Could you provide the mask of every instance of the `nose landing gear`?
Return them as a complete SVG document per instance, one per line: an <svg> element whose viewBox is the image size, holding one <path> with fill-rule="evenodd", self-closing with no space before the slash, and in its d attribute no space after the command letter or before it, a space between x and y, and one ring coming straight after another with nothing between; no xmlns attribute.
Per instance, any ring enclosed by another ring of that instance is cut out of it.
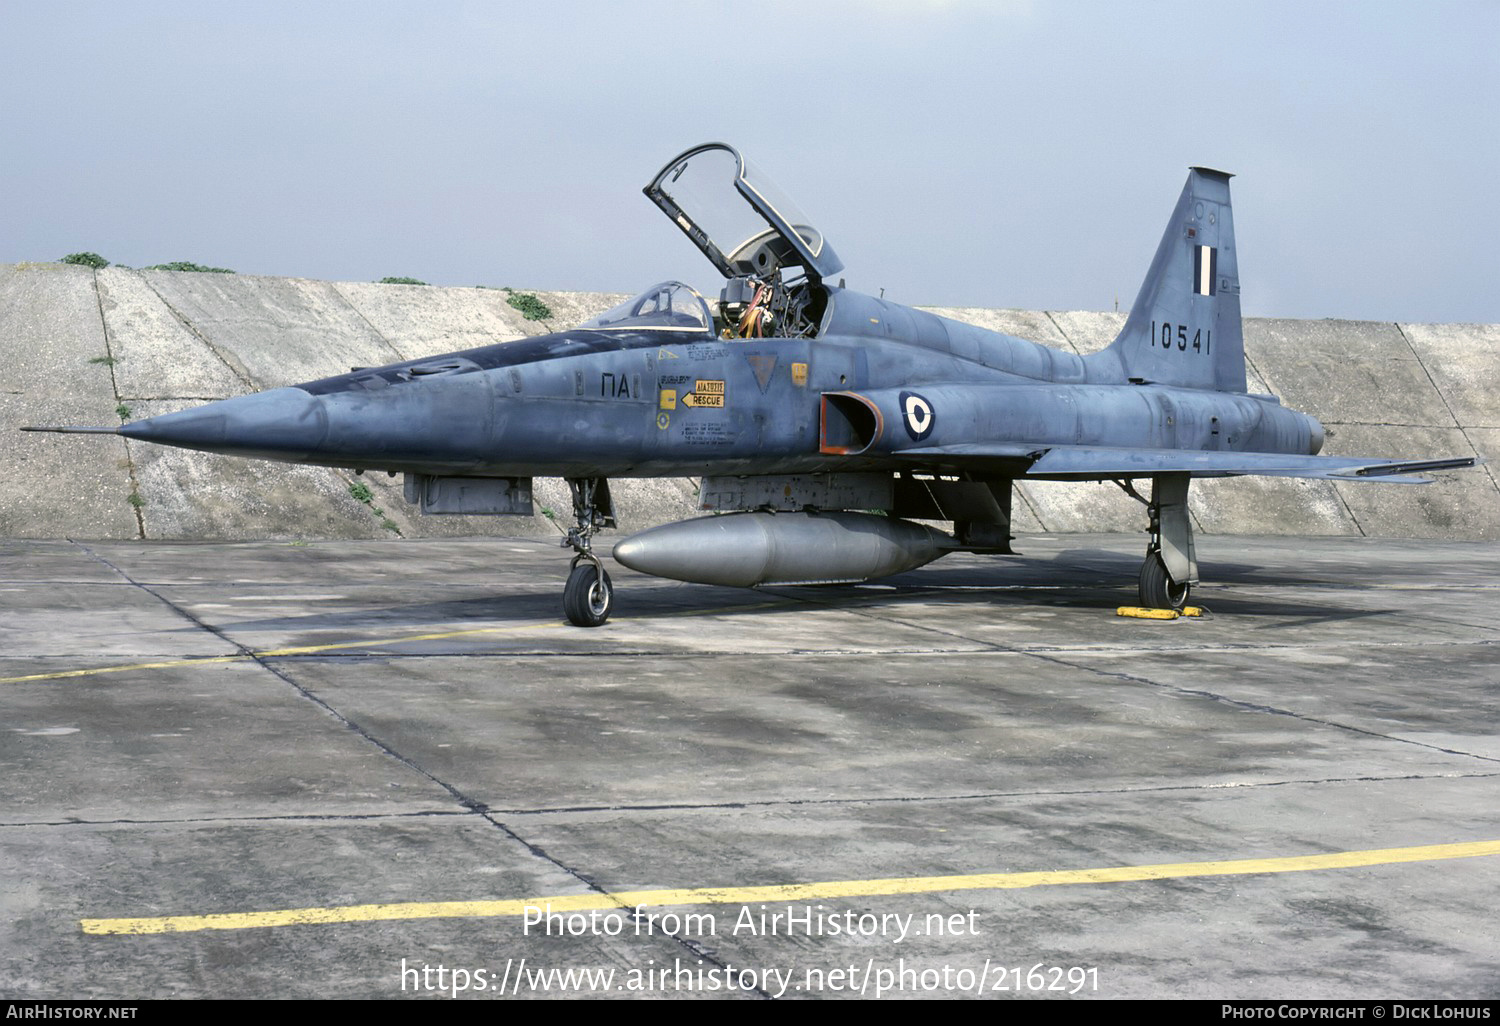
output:
<svg viewBox="0 0 1500 1026"><path fill-rule="evenodd" d="M610 578L591 546L592 537L598 529L615 526L616 520L606 478L568 478L567 482L573 499L576 526L570 529L560 546L573 548L575 552L563 597L563 611L570 623L582 627L602 626L608 620L613 604L613 590Z"/></svg>
<svg viewBox="0 0 1500 1026"><path fill-rule="evenodd" d="M564 592L563 606L566 617L574 625L584 627L598 627L606 622L612 609L613 597L612 583L609 575L599 563L598 559L590 554L586 557L582 555L575 558Z"/></svg>

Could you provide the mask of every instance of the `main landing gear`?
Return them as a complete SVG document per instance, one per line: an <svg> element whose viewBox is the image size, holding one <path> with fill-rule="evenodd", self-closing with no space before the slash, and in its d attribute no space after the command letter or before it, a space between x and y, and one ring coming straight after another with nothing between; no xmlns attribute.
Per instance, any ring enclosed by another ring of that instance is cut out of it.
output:
<svg viewBox="0 0 1500 1026"><path fill-rule="evenodd" d="M1192 585L1198 583L1198 571L1187 502L1190 476L1186 474L1154 475L1150 501L1140 495L1128 481L1117 482L1126 492L1147 505L1151 538L1139 577L1139 598L1141 605L1148 608L1181 610L1187 602Z"/></svg>
<svg viewBox="0 0 1500 1026"><path fill-rule="evenodd" d="M582 627L596 627L605 624L612 610L613 592L610 578L591 546L592 537L598 529L615 526L615 516L607 478L568 478L567 482L572 495L576 524L561 543L562 548L572 547L575 552L564 591L563 610L571 624Z"/></svg>

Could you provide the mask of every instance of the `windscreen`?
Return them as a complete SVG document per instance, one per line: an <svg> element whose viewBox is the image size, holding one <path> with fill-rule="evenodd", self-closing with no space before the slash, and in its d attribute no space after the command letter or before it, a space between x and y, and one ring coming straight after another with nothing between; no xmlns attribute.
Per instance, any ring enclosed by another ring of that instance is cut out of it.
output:
<svg viewBox="0 0 1500 1026"><path fill-rule="evenodd" d="M596 317L584 322L578 327L596 330L631 330L642 329L665 330L694 334L712 334L712 320L706 302L693 288L680 282L664 282L652 287Z"/></svg>

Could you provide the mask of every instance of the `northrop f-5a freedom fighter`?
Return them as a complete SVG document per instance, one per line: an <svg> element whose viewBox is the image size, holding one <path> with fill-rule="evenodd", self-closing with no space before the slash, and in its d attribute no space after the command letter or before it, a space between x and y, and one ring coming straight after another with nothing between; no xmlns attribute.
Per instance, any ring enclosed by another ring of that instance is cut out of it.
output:
<svg viewBox="0 0 1500 1026"><path fill-rule="evenodd" d="M134 439L224 454L405 475L406 498L430 514L531 514L533 476L563 476L571 486L576 522L563 544L575 551L563 607L573 624L599 626L612 611L613 586L591 543L597 530L615 525L609 478L701 476L700 505L712 515L648 529L614 545L614 560L641 572L690 582L742 586L856 582L909 570L953 551L1010 553L1012 486L1017 479L1114 481L1148 505L1150 540L1138 581L1142 605L1181 608L1198 576L1187 502L1192 478L1249 475L1410 481L1423 472L1475 465L1475 458L1393 460L1319 457L1325 434L1317 419L1247 390L1228 173L1193 167L1124 327L1109 347L1083 357L846 290L835 277L844 267L824 235L730 146L712 142L674 157L644 191L723 274L726 283L715 302L677 281L664 282L571 330L278 388L109 428L41 429L112 432ZM1150 479L1149 500L1134 489L1140 479Z"/></svg>

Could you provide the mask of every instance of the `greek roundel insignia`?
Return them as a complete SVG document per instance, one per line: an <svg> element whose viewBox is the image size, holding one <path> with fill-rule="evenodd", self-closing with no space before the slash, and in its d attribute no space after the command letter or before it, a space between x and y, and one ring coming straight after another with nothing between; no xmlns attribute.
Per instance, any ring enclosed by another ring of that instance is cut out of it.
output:
<svg viewBox="0 0 1500 1026"><path fill-rule="evenodd" d="M899 397L903 423L908 434L914 441L922 441L930 435L935 425L935 412L927 399L915 393L909 392L900 392Z"/></svg>

